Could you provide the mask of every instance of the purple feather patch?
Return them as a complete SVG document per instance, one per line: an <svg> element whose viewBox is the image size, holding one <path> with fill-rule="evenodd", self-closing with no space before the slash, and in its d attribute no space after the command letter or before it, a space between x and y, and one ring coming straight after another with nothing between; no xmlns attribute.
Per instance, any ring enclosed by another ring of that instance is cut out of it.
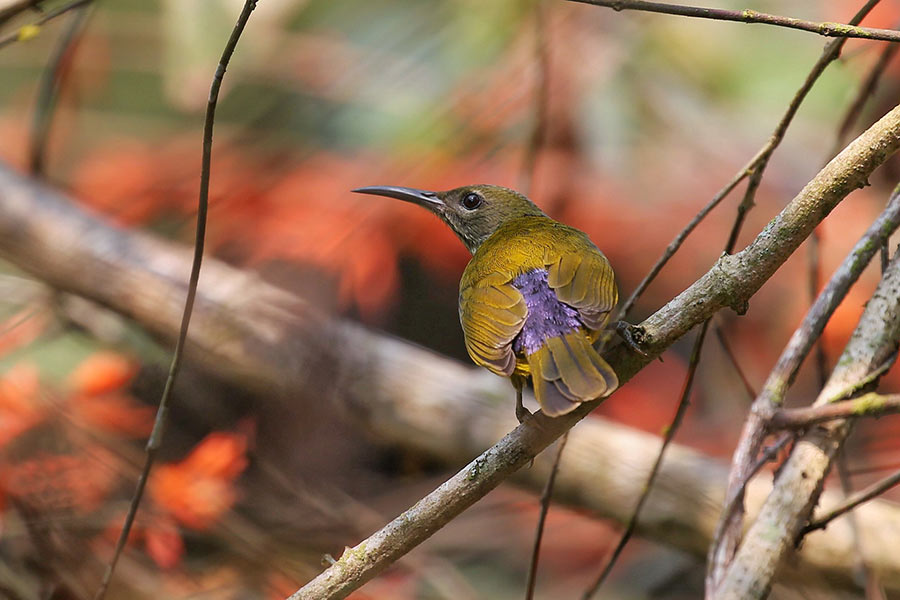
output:
<svg viewBox="0 0 900 600"><path fill-rule="evenodd" d="M560 301L548 284L548 272L544 269L535 269L519 275L512 281L512 285L522 293L528 309L528 313L523 328L513 341L513 350L529 355L538 351L546 339L565 335L583 326L576 309Z"/></svg>

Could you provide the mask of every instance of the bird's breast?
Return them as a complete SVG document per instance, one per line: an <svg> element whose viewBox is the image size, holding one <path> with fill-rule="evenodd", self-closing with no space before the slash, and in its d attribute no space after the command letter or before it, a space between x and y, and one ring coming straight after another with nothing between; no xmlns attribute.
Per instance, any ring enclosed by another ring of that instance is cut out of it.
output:
<svg viewBox="0 0 900 600"><path fill-rule="evenodd" d="M513 350L517 353L532 354L538 351L547 339L563 336L584 326L576 309L560 301L555 292L548 284L548 271L544 269L533 269L519 275L512 280L512 285L523 295L528 311L525 322L520 332L513 341Z"/></svg>

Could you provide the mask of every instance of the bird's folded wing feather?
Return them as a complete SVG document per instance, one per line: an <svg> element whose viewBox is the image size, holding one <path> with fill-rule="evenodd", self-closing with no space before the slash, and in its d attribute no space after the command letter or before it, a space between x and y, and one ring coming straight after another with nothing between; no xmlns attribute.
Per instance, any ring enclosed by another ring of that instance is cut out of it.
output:
<svg viewBox="0 0 900 600"><path fill-rule="evenodd" d="M460 291L459 306L460 318L465 338L465 345L470 356L475 363L486 368L499 375L508 376L514 372L516 360L512 347L513 340L523 327L528 311L523 295L508 282L499 277L488 277Z"/></svg>
<svg viewBox="0 0 900 600"><path fill-rule="evenodd" d="M555 292L559 300L577 309L582 320L589 329L596 331L604 328L611 312L617 302L618 298L613 271L607 259L599 250L592 252L566 252L558 253L551 250L546 253L544 262L548 270L548 284Z"/></svg>

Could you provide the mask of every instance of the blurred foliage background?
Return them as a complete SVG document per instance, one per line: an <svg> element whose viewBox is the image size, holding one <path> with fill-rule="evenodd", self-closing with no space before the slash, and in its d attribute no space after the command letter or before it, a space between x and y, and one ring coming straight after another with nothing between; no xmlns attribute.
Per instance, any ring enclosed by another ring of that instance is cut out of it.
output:
<svg viewBox="0 0 900 600"><path fill-rule="evenodd" d="M210 253L306 297L318 306L466 361L456 312L457 280L469 256L438 220L408 205L349 193L359 185L392 184L438 190L483 181L522 189L553 217L585 230L611 259L623 298L629 294L676 233L765 142L823 47L823 38L797 31L610 10L550 0L432 1L261 0L237 49L219 104L211 188ZM312 427L308 439L293 440L282 410L188 370L179 388L178 408L134 543L121 571L120 597L283 597L318 571L319 556L351 546L458 466L336 435L331 425ZM0 506L4 506L0 558L13 570L56 547L41 546L34 523L50 519L66 534L68 551L23 580L23 590L52 590L59 598L88 596L116 531L163 380L169 350L129 323L75 324L57 309L56 296L9 265L0 263ZM60 62L64 78L47 146L45 179L70 192L86 208L121 224L191 243L199 175L202 116L214 67L242 3L237 0L118 0L96 3L75 46ZM354 598L514 598L520 596L538 500L514 488L501 488L398 567L357 593ZM815 87L773 159L738 247L749 241L830 157L841 116L879 53L881 45L852 39ZM746 316L722 315L718 320L751 384L759 387L809 303L804 252L797 253L755 297ZM39 83L71 14L43 25L36 37L0 49L0 158L26 171ZM718 342L710 340L705 351L690 413L678 440L728 459L750 400ZM570 597L585 587L617 534L615 525L555 507L550 516L539 585L543 598ZM646 369L597 411L624 424L657 434L671 419L690 349L687 339ZM703 589L699 559L639 540L630 546L610 585L615 597L693 598ZM724 246L740 193L707 218L636 306L632 322L651 313L708 269ZM899 173L893 162L834 212L820 229L826 278L879 211ZM854 485L861 488L900 460L896 419L864 423L849 451ZM830 323L824 342L832 360L841 350L879 276L873 264ZM757 0L751 8L813 20L846 22L861 4L840 0L789 2ZM857 132L896 103L900 66L892 63L864 112ZM900 1L884 0L863 24L891 28L900 21ZM805 402L816 392L814 373L806 367L791 396ZM2 27L9 33L40 16L31 10ZM91 549L89 555L72 556L71 538ZM900 389L895 369L884 389Z"/></svg>

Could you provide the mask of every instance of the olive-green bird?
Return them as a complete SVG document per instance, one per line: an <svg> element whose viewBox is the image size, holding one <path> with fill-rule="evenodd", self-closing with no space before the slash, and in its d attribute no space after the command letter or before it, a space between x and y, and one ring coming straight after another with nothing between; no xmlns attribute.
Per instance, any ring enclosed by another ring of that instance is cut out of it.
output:
<svg viewBox="0 0 900 600"><path fill-rule="evenodd" d="M395 186L363 187L354 192L391 197L421 205L446 222L474 255L460 278L459 313L468 352L473 361L499 375L510 377L517 392L516 416L522 421L530 414L522 407L521 390L530 375L537 400L545 414L558 417L575 409L580 403L609 395L618 387L617 375L593 347L617 303L618 295L612 268L604 255L582 231L552 220L525 196L511 189L490 185L473 185L439 193Z"/></svg>

